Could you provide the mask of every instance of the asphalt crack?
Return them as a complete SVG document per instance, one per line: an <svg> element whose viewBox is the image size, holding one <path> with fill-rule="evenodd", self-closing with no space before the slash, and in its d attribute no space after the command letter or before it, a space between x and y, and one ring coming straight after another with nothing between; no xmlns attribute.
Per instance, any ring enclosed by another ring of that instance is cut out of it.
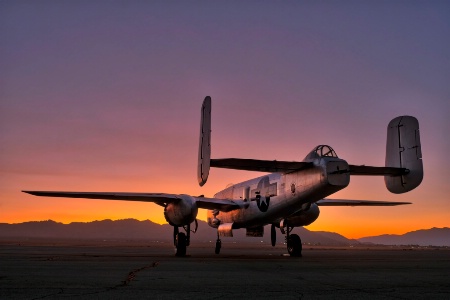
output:
<svg viewBox="0 0 450 300"><path fill-rule="evenodd" d="M83 293L74 295L69 295L72 296L77 297L81 297L89 295L96 295L111 291L120 288L125 287L130 285L132 281L136 279L137 274L142 271L152 268L154 268L159 265L159 264L158 260L149 265L144 266L140 268L135 269L129 272L126 278L119 284L97 291ZM57 292L41 296L42 297L33 298L33 300L44 299L50 297L52 297L64 295L64 290L65 289L61 288Z"/></svg>
<svg viewBox="0 0 450 300"><path fill-rule="evenodd" d="M64 292L65 291L61 288L57 289L60 291L56 292L50 294L44 295L40 297L34 298L31 300L45 299L43 298L58 296L58 295L62 295Z"/></svg>
<svg viewBox="0 0 450 300"><path fill-rule="evenodd" d="M123 280L122 284L115 286L116 287L126 286L130 284L136 277L137 273L150 268L154 268L160 263L158 262L154 262L150 265L149 265L130 271L128 275L124 281Z"/></svg>

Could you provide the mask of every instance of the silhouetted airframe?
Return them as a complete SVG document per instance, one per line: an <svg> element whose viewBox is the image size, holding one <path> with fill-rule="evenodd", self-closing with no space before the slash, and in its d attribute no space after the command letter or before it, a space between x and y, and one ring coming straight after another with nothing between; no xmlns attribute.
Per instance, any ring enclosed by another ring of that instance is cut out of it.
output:
<svg viewBox="0 0 450 300"><path fill-rule="evenodd" d="M273 247L276 242L276 227L285 235L288 253L292 256L301 256L302 244L299 235L289 233L295 227L309 225L317 219L320 213L319 206L391 206L411 203L405 202L395 202L360 200L330 199L326 197L348 186L351 175L367 175L384 176L387 189L393 193L403 193L412 190L422 182L423 170L418 120L410 116L395 117L388 125L387 132L386 158L384 167L359 166L349 164L344 160L339 158L329 145L318 145L301 162L229 158L221 159L211 159L211 98L207 95L202 104L198 164L198 181L201 187L206 183L210 167L267 172L272 173L230 186L216 194L211 198L181 194L147 193L23 191L38 196L116 200L153 202L164 207L164 216L168 223L174 227L173 237L177 256L186 255L186 248L190 243L190 233L197 230L197 209L208 209L207 221L210 226L217 229L217 237L215 253L219 254L221 247L221 236L231 237L233 229L245 228L248 236L263 236L265 225L271 224L271 239ZM191 230L191 223L195 223L195 228ZM180 226L185 232L179 231Z"/></svg>

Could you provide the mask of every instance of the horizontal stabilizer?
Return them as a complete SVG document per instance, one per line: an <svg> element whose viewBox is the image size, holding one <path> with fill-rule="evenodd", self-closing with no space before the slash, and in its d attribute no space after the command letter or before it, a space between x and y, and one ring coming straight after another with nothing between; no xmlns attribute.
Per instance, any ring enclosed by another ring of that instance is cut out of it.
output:
<svg viewBox="0 0 450 300"><path fill-rule="evenodd" d="M211 167L231 169L251 171L267 172L271 172L288 173L312 167L314 163L306 162L296 162L269 160L242 159L237 158L227 158L223 159L211 159L210 165Z"/></svg>
<svg viewBox="0 0 450 300"><path fill-rule="evenodd" d="M366 166L362 165L360 166L354 165L349 165L349 170L351 175L363 175L378 176L376 175L383 176L399 176L407 174L410 171L405 168L387 167L382 167Z"/></svg>
<svg viewBox="0 0 450 300"><path fill-rule="evenodd" d="M385 201L363 200L357 200L337 199L323 199L316 202L317 206L393 206L411 204L410 202L393 202Z"/></svg>

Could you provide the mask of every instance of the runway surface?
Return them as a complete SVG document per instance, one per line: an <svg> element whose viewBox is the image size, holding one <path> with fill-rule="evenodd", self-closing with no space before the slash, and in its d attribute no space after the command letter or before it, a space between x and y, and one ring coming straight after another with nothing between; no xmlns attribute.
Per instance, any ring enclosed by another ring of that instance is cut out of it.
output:
<svg viewBox="0 0 450 300"><path fill-rule="evenodd" d="M450 249L392 249L386 248L364 249L344 248L330 249L305 247L302 259L283 256L285 249L282 244L274 248L266 244L242 245L223 243L222 254L213 255L214 245L209 243L193 245L188 249L189 256L183 258L175 257L173 247L168 243L120 242L36 242L0 241L0 299L122 299L126 298L163 299L341 299L450 299Z"/></svg>

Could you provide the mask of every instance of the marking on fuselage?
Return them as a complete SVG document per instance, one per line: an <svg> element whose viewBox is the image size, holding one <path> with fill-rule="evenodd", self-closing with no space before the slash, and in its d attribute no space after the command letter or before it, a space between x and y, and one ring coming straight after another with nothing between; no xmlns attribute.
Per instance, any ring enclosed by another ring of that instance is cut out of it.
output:
<svg viewBox="0 0 450 300"><path fill-rule="evenodd" d="M277 182L273 183L270 183L269 177L265 176L259 181L256 189L251 190L251 201L256 201L257 203L258 208L261 212L265 212L268 210L270 203L270 198L277 195Z"/></svg>

